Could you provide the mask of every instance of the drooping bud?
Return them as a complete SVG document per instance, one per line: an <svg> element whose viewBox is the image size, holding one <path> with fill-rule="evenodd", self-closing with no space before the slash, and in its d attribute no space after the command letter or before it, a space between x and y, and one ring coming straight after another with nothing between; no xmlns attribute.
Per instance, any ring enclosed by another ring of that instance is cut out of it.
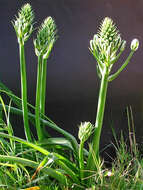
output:
<svg viewBox="0 0 143 190"><path fill-rule="evenodd" d="M139 46L139 40L137 39L133 39L131 43L131 46L130 47L132 51L137 51L137 50Z"/></svg>
<svg viewBox="0 0 143 190"><path fill-rule="evenodd" d="M92 133L93 129L93 125L89 122L83 122L85 123L81 123L81 125L79 127L79 131L78 136L80 140L80 141L84 142L89 138Z"/></svg>

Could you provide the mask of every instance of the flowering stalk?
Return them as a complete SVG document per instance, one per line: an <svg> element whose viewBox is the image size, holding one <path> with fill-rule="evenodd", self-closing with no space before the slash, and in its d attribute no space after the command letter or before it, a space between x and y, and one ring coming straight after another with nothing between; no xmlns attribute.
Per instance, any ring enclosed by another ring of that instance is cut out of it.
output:
<svg viewBox="0 0 143 190"><path fill-rule="evenodd" d="M57 31L56 30L56 26L53 19L51 17L47 17L49 18L46 18L39 29L38 33L37 34L37 38L34 40L35 52L38 57L38 68L37 81L36 100L36 108L35 112L36 118L36 127L37 131L38 139L41 140L44 138L44 126L41 126L40 121L40 114L45 114L45 101L46 85L47 67L47 60L52 50L52 49L57 37L56 36Z"/></svg>
<svg viewBox="0 0 143 190"><path fill-rule="evenodd" d="M119 58L123 51L124 51L126 43L125 41L121 39L119 32L113 22L110 18L106 17L103 21L100 27L98 34L94 35L93 40L90 41L90 50L97 62L97 71L98 75L101 80L98 103L96 119L95 124L95 128L92 141L92 150L95 152L89 152L89 154L87 164L87 169L90 170L94 170L96 167L94 163L94 160L93 155L95 155L97 160L99 160L99 147L101 131L103 122L105 106L106 98L108 83L116 78L120 73L128 64L135 51L138 49L139 43L137 39L134 39L131 44L131 52L126 60L122 66L118 69L116 73L110 75L110 73L114 64Z"/></svg>
<svg viewBox="0 0 143 190"><path fill-rule="evenodd" d="M57 33L56 26L54 21L51 17L47 17L49 18L45 19L44 24L46 27L46 31L47 29L46 35L47 41L45 45L44 45L46 49L45 48L45 52L43 52L43 58L42 69L42 73L41 78L42 76L41 87L41 99L40 103L41 111L42 114L45 114L45 100L46 88L46 84L47 68L47 60L49 57L52 50L54 44L57 38L56 33Z"/></svg>
<svg viewBox="0 0 143 190"><path fill-rule="evenodd" d="M26 138L28 141L32 141L29 125L28 116L27 97L27 86L26 71L25 54L24 45L25 43L29 38L33 30L33 23L34 15L30 5L29 4L25 4L18 13L18 17L16 17L16 20L12 21L12 23L16 33L19 45L20 63L21 81L21 92L23 116L25 133Z"/></svg>
<svg viewBox="0 0 143 190"><path fill-rule="evenodd" d="M85 140L86 142L92 133L93 127L93 125L89 122L84 122L83 124L82 122L79 128L79 131L78 136L80 140L79 151L79 163L80 175L80 179L83 180L84 178L84 171L85 173L84 168L85 170L84 165L84 158L83 153Z"/></svg>

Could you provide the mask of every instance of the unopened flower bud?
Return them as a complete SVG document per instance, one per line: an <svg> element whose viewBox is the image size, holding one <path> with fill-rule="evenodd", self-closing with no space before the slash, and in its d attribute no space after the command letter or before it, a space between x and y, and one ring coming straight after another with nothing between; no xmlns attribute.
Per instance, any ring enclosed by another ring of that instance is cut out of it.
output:
<svg viewBox="0 0 143 190"><path fill-rule="evenodd" d="M96 43L98 40L99 39L97 34L95 34L93 38L93 39Z"/></svg>
<svg viewBox="0 0 143 190"><path fill-rule="evenodd" d="M131 43L131 46L130 47L132 51L137 51L137 50L139 46L139 40L137 39L133 39Z"/></svg>
<svg viewBox="0 0 143 190"><path fill-rule="evenodd" d="M126 41L124 40L122 43L121 48L120 46L120 50L121 52L125 50L126 45Z"/></svg>
<svg viewBox="0 0 143 190"><path fill-rule="evenodd" d="M93 40L90 40L90 48L93 52L94 47Z"/></svg>

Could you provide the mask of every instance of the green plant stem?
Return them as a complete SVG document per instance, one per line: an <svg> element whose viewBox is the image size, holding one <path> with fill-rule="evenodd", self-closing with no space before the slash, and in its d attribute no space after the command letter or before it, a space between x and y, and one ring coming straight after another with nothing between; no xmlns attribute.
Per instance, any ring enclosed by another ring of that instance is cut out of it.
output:
<svg viewBox="0 0 143 190"><path fill-rule="evenodd" d="M35 116L36 128L37 132L38 140L42 140L44 137L44 135L41 127L40 118L40 108L41 92L41 78L42 62L42 56L40 56L42 55L38 56L38 65L37 78L37 82L36 97Z"/></svg>
<svg viewBox="0 0 143 190"><path fill-rule="evenodd" d="M89 152L88 162L87 165L87 169L93 169L91 170L95 169L94 160L93 156L95 155L98 161L99 157L99 147L101 131L102 127L104 114L105 106L106 96L107 92L108 80L108 76L107 67L105 67L103 73L101 81L100 91L99 94L98 105L96 118L95 125L95 130L93 135L92 144L92 148L93 152Z"/></svg>
<svg viewBox="0 0 143 190"><path fill-rule="evenodd" d="M42 66L42 73L41 88L41 98L40 103L41 113L44 114L45 114L45 101L46 87L46 83L47 69L47 59L43 59Z"/></svg>
<svg viewBox="0 0 143 190"><path fill-rule="evenodd" d="M40 103L40 113L44 115L45 113L45 103L46 89L46 83L47 69L47 59L43 59L42 62L42 67L41 82L41 88ZM43 133L45 130L44 125L43 123L42 127ZM44 134L47 134L47 130L46 133Z"/></svg>
<svg viewBox="0 0 143 190"><path fill-rule="evenodd" d="M30 129L29 125L28 116L27 98L27 83L26 74L26 70L25 57L24 46L21 42L21 44L19 44L20 56L20 63L21 79L21 89L22 103L23 117L25 133L26 138L28 141L32 141Z"/></svg>
<svg viewBox="0 0 143 190"><path fill-rule="evenodd" d="M134 51L131 51L129 55L124 63L117 71L117 72L108 77L108 81L110 82L119 76L119 75L125 68L128 64L134 53Z"/></svg>
<svg viewBox="0 0 143 190"><path fill-rule="evenodd" d="M81 181L84 177L84 160L83 153L84 143L85 142L81 141L79 147L79 161L80 175L80 176Z"/></svg>

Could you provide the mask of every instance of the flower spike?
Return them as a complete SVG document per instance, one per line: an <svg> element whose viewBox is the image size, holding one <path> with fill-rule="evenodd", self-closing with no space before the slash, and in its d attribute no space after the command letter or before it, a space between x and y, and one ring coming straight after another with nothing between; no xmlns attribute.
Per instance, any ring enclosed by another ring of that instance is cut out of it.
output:
<svg viewBox="0 0 143 190"><path fill-rule="evenodd" d="M18 16L15 17L16 19L12 21L13 26L16 32L17 38L18 38L18 42L23 44L28 40L30 36L33 31L33 26L34 14L30 4L29 5L28 3L24 5L18 13Z"/></svg>
<svg viewBox="0 0 143 190"><path fill-rule="evenodd" d="M83 122L85 123L81 123L81 125L79 127L79 131L78 136L80 140L81 141L85 142L90 136L92 134L93 130L93 125L89 122Z"/></svg>
<svg viewBox="0 0 143 190"><path fill-rule="evenodd" d="M57 32L56 25L53 19L51 18L53 17L47 17L42 24L39 29L37 34L37 38L34 40L35 52L37 56L41 55L44 56L44 59L47 59L51 51L53 46L56 41L57 37Z"/></svg>
<svg viewBox="0 0 143 190"><path fill-rule="evenodd" d="M103 64L104 64L109 67L113 62L112 62L116 57L117 52L119 49L119 48L123 49L123 42L124 42L121 38L119 32L116 27L112 20L110 18L106 17L102 22L100 26L97 34L95 35L94 36L92 41L91 39L90 45L90 49L93 55L96 59L99 65L99 62Z"/></svg>

